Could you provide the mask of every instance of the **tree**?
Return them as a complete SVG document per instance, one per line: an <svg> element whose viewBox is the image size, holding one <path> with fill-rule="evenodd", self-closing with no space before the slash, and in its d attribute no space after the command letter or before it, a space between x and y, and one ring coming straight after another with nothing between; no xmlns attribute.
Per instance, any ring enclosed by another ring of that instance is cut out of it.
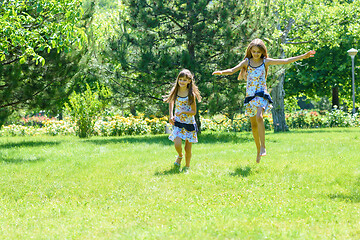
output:
<svg viewBox="0 0 360 240"><path fill-rule="evenodd" d="M308 64L302 66L302 64L295 65L288 70L286 77L284 86L286 91L289 95L296 96L300 93L311 97L315 97L313 96L332 98L332 106L340 106L342 98L342 105L347 98L350 104L352 95L351 74L351 60L346 51L352 47L356 46L355 39L344 35L339 47L329 47L325 46L317 50L316 58L309 60ZM357 93L356 100L360 96L358 91L355 92ZM356 58L355 63L359 63L360 62L358 58Z"/></svg>
<svg viewBox="0 0 360 240"><path fill-rule="evenodd" d="M243 58L247 46L251 40L257 37L270 38L274 25L270 16L269 5L270 1L259 1L263 4L253 4L249 1L221 1L199 0L194 1L182 0L163 1L125 0L124 4L128 13L128 18L119 23L121 31L118 36L110 39L109 44L110 49L107 53L109 61L109 67L113 73L114 89L124 93L126 98L136 99L137 105L145 99L147 104L161 106L163 112L167 113L167 106L160 103L164 94L170 90L170 85L174 82L179 71L183 68L191 70L195 75L195 80L201 90L204 101L197 108L201 110L208 110L210 114L225 113L232 117L239 109L245 93L244 84L239 84L236 76L217 78L210 74L216 69L225 68L237 65Z"/></svg>
<svg viewBox="0 0 360 240"><path fill-rule="evenodd" d="M324 46L334 47L339 45L341 41L341 37L350 29L354 32L358 32L359 24L359 1L340 2L336 1L316 0L303 1L299 0L290 1L282 0L276 0L272 2L272 8L278 19L278 31L274 34L280 37L282 47L280 56L285 58L285 53L290 55L300 51L306 51L312 48L317 49ZM273 114L275 131L283 131L287 130L284 112L284 99L285 93L283 87L285 73L279 77L278 84L272 91L274 102Z"/></svg>
<svg viewBox="0 0 360 240"><path fill-rule="evenodd" d="M89 17L86 13L91 13L91 9L84 14L79 0L67 0L56 2L48 0L32 1L9 0L0 3L0 110L0 127L11 112L20 107L39 107L46 109L63 103L64 99L72 89L74 76L79 72L78 64L82 56L81 47L85 39L85 32L83 27Z"/></svg>
<svg viewBox="0 0 360 240"><path fill-rule="evenodd" d="M45 64L45 59L39 53L45 50L49 52L53 49L59 51L69 51L75 41L81 44L85 37L83 29L79 28L77 24L82 17L81 1L77 0L49 1L51 0L5 0L0 5L0 61L1 65L7 65L18 61L25 63L29 59L38 63Z"/></svg>
<svg viewBox="0 0 360 240"><path fill-rule="evenodd" d="M71 54L57 53L55 49L49 52L39 53L48 61L44 66L30 62L26 64L15 63L0 67L0 78L4 83L0 92L0 108L3 112L8 111L8 113L17 108L39 109L44 110L49 110L54 114L58 113L67 97L72 91L74 83L80 79L75 76L80 70L79 63L81 56L80 54ZM5 121L6 114L3 119Z"/></svg>

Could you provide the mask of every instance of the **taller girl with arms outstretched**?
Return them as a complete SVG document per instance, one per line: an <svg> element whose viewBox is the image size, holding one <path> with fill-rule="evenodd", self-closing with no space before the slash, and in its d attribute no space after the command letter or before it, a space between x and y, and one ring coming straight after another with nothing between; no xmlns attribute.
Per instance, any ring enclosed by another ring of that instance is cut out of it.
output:
<svg viewBox="0 0 360 240"><path fill-rule="evenodd" d="M245 59L236 66L232 68L221 71L217 71L213 72L213 75L231 75L240 70L241 70L238 79L247 79L246 96L244 103L246 110L246 114L250 116L252 131L257 149L257 153L256 162L259 163L262 156L266 156L265 137L265 128L263 118L263 113L271 109L271 104L273 102L267 90L266 81L268 70L268 66L273 65L289 64L298 60L314 57L315 51L310 51L302 55L284 59L276 59L268 58L268 55L266 47L262 40L258 39L254 39L248 46L246 52Z"/></svg>

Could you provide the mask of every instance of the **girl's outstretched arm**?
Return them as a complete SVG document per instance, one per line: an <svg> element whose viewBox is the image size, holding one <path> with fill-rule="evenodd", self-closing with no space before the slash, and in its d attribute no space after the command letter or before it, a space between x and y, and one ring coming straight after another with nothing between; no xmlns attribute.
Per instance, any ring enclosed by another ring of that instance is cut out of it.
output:
<svg viewBox="0 0 360 240"><path fill-rule="evenodd" d="M228 69L220 71L216 71L211 74L213 75L231 75L238 71L242 68L245 67L247 67L248 62L245 60L242 61L236 66L230 69Z"/></svg>
<svg viewBox="0 0 360 240"><path fill-rule="evenodd" d="M284 59L277 59L267 58L266 61L266 65L279 65L292 63L299 60L306 59L310 57L314 57L314 54L317 53L313 50L310 51L304 54L297 56Z"/></svg>

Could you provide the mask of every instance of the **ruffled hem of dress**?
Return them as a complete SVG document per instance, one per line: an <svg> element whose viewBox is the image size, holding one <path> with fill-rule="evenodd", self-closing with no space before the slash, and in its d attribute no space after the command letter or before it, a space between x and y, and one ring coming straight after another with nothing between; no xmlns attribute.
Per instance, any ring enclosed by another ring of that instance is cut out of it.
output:
<svg viewBox="0 0 360 240"><path fill-rule="evenodd" d="M185 129L182 129L175 126L172 126L173 130L172 133L168 136L169 140L174 141L176 137L182 138L181 139L186 141L187 140L192 143L196 143L198 142L197 137L197 133L195 132L197 131L190 132ZM184 135L182 132L183 130L185 133ZM193 132L194 132L196 133L194 134ZM195 135L195 139L194 137Z"/></svg>
<svg viewBox="0 0 360 240"><path fill-rule="evenodd" d="M256 115L256 111L253 111L249 113L248 109L250 104L250 107L255 107L256 109L259 107L263 108L265 114L268 114L273 107L271 103L269 103L269 101L261 97L259 97L257 96L249 102L245 104L244 103L245 109L245 115L252 117L253 117ZM257 100L261 101L260 102L260 104L255 105ZM263 100L260 100L261 99Z"/></svg>

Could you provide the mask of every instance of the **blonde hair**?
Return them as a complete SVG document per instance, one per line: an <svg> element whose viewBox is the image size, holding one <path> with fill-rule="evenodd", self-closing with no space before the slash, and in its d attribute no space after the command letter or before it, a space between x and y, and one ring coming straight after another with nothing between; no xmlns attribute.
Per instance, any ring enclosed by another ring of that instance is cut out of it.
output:
<svg viewBox="0 0 360 240"><path fill-rule="evenodd" d="M261 51L262 52L261 59L268 58L268 56L267 49L264 43L261 39L254 39L248 46L246 51L244 60L252 58L251 50L254 46L258 47ZM247 67L243 67L240 72L238 78L238 80L242 79L246 79L247 71ZM265 66L266 73L265 74L265 78L267 77L268 69L269 68Z"/></svg>
<svg viewBox="0 0 360 240"><path fill-rule="evenodd" d="M169 103L171 102L175 102L178 92L179 88L179 84L178 83L179 79L184 77L190 80L191 81L188 85L187 88L189 89L188 98L189 105L190 105L194 102L195 98L199 101L197 102L201 102L201 98L200 93L197 86L195 85L194 80L193 74L188 70L187 69L183 69L178 75L176 81L169 94L164 99L164 101Z"/></svg>

